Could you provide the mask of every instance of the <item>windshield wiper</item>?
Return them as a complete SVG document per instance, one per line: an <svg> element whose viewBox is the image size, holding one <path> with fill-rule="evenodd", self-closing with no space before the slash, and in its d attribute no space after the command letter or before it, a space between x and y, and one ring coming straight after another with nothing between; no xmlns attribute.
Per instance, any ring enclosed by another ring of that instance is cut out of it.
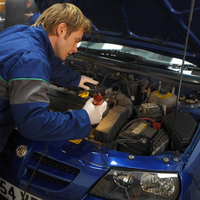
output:
<svg viewBox="0 0 200 200"><path fill-rule="evenodd" d="M88 48L87 51L87 53L91 53L94 55L95 55L108 58L125 62L131 64L147 65L153 67L168 67L169 65L162 62L149 60L147 59L143 56L135 55L131 53L129 53L119 50L114 50L96 49L92 49ZM86 49L83 47L79 47L79 51L84 50Z"/></svg>

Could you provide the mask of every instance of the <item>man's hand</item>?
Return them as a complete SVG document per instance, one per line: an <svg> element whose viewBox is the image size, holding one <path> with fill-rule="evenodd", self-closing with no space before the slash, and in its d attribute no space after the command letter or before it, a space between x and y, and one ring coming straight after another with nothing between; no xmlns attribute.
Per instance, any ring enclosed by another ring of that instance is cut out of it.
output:
<svg viewBox="0 0 200 200"><path fill-rule="evenodd" d="M91 124L97 124L101 121L103 113L104 113L107 108L107 102L105 101L100 105L96 106L91 102L93 102L93 98L90 98L85 104L83 108L84 109L86 110L89 116Z"/></svg>
<svg viewBox="0 0 200 200"><path fill-rule="evenodd" d="M89 77L83 75L82 74L81 79L79 83L78 87L80 87L87 90L87 89L91 89L87 86L83 84L87 82L95 85L96 85L100 82L96 81Z"/></svg>

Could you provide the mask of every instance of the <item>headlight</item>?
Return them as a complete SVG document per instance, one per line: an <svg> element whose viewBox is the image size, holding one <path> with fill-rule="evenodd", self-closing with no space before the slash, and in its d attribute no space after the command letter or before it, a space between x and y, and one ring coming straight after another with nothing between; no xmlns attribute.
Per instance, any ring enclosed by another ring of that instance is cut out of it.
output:
<svg viewBox="0 0 200 200"><path fill-rule="evenodd" d="M178 174L174 173L147 172L141 171L128 171L116 169L111 169L93 188L90 192L90 194L96 196L107 199L124 200L130 200L134 199L143 200L149 199L164 200L173 200L177 197L179 190L179 181Z"/></svg>

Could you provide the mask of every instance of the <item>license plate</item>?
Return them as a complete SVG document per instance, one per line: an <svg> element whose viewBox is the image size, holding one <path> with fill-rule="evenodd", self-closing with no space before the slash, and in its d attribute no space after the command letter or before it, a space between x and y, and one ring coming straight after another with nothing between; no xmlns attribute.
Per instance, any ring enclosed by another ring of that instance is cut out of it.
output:
<svg viewBox="0 0 200 200"><path fill-rule="evenodd" d="M25 194L25 197L24 195L24 191L13 185L1 178L0 179L0 195L1 195L7 199L10 200L43 200L39 198L32 195L28 193Z"/></svg>

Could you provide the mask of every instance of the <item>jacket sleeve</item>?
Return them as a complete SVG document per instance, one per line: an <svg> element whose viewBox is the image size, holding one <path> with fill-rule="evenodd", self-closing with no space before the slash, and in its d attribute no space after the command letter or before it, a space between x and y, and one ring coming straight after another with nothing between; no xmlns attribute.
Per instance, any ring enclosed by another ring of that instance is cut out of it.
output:
<svg viewBox="0 0 200 200"><path fill-rule="evenodd" d="M52 71L51 80L52 82L61 86L68 87L78 87L79 81L80 83L81 75L77 72L75 71L70 68L67 68L59 59L55 58L52 64L51 63Z"/></svg>
<svg viewBox="0 0 200 200"><path fill-rule="evenodd" d="M11 74L12 78L8 81L8 85L10 96L10 106L13 117L16 125L20 133L25 137L29 139L54 141L74 139L83 138L89 135L91 128L90 121L87 112L83 109L79 110L67 111L63 113L50 111L48 109L49 104L49 100L47 96L47 92L49 85L47 80L48 74L48 67L42 63L32 61L34 62L23 63L23 69L20 74L19 70L12 70ZM35 72L30 73L30 66L35 66ZM21 78L17 77L21 74Z"/></svg>

